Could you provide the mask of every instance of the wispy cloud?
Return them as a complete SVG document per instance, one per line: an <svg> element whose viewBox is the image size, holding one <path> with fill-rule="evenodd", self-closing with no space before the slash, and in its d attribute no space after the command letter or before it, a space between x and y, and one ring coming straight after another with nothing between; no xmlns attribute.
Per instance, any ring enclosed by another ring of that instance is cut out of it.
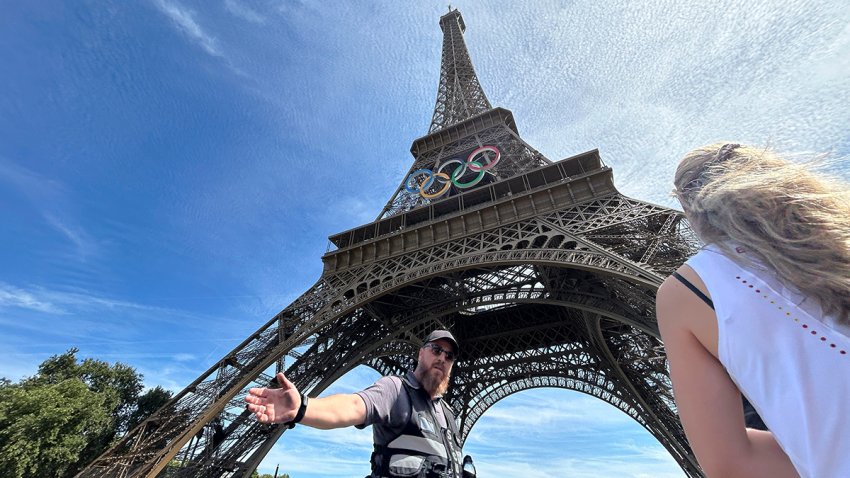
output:
<svg viewBox="0 0 850 478"><path fill-rule="evenodd" d="M5 182L13 187L27 198L31 203L50 202L61 197L66 193L66 189L62 183L53 179L46 177L7 158L0 156L0 181Z"/></svg>
<svg viewBox="0 0 850 478"><path fill-rule="evenodd" d="M34 171L6 158L0 157L0 180L12 186L44 220L49 226L73 244L76 250L75 259L86 260L98 252L97 243L76 220L75 214L71 213L73 201L72 196L63 183Z"/></svg>
<svg viewBox="0 0 850 478"><path fill-rule="evenodd" d="M219 57L224 57L217 44L216 40L205 32L195 19L195 12L192 11L175 2L168 2L165 0L155 0L157 7L171 19L177 27L193 41L211 55Z"/></svg>
<svg viewBox="0 0 850 478"><path fill-rule="evenodd" d="M73 347L79 349L81 357L92 356L100 359L131 364L146 376L146 383L163 385L172 390L180 390L219 356L208 352L228 350L246 336L250 328L231 319L117 298L81 289L60 290L37 286L18 286L0 281L0 327L4 340L0 341L0 354L7 359L0 362L0 375L15 379L34 372L38 362L53 354Z"/></svg>
<svg viewBox="0 0 850 478"><path fill-rule="evenodd" d="M49 225L58 231L76 247L77 254L77 258L84 260L93 255L97 252L97 243L81 226L68 223L49 213L45 213L44 218Z"/></svg>
<svg viewBox="0 0 850 478"><path fill-rule="evenodd" d="M539 393L532 394L522 394L487 411L480 422L473 429L472 433L480 435L483 440L492 432L523 427L531 430L542 426L551 431L565 425L574 430L599 429L603 427L616 427L633 421L624 413L615 411L613 406L600 400L588 400L582 397L570 398L560 393Z"/></svg>
<svg viewBox="0 0 850 478"><path fill-rule="evenodd" d="M146 384L156 384L174 393L176 393L186 387L187 383L197 376L197 370L182 363L172 364L172 360L165 359L160 361L153 361L147 362L141 365L136 365L137 370L143 375ZM150 356L146 358L150 361ZM136 360L132 363L136 364Z"/></svg>
<svg viewBox="0 0 850 478"><path fill-rule="evenodd" d="M254 10L236 0L225 0L224 5L229 12L238 17L251 22L259 24L265 23L266 18Z"/></svg>
<svg viewBox="0 0 850 478"><path fill-rule="evenodd" d="M193 315L184 311L102 296L84 290L72 291L53 290L41 287L32 287L28 289L23 289L0 281L0 307L14 307L55 314L63 314L100 309L117 309L141 311L171 316L189 316Z"/></svg>
<svg viewBox="0 0 850 478"><path fill-rule="evenodd" d="M196 360L196 358L193 354L183 353L178 353L172 357L174 361L180 362L184 362Z"/></svg>
<svg viewBox="0 0 850 478"><path fill-rule="evenodd" d="M21 308L51 314L63 314L67 312L62 308L51 302L30 292L5 284L0 283L0 309L7 307Z"/></svg>

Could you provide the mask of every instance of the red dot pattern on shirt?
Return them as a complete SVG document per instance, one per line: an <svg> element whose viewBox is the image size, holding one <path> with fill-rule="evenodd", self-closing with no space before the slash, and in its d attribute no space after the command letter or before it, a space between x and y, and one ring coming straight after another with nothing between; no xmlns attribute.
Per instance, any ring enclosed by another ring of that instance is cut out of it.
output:
<svg viewBox="0 0 850 478"><path fill-rule="evenodd" d="M747 285L747 288L752 290L756 293L761 294L761 290L756 288L746 280L740 276L736 276L736 280L740 281L742 285ZM799 318L793 317L790 312L785 312L785 316L793 319L793 321L798 323L800 322ZM838 353L841 355L847 355L847 351L839 348ZM829 342L829 347L837 350L837 344ZM827 342L828 338L822 335L818 338L823 342ZM803 322L800 326L804 329L808 329L809 325ZM811 335L818 336L818 332L815 330L810 330ZM763 299L769 299L769 295L763 295ZM777 310L783 310L782 307L777 305ZM770 304L775 304L775 300L770 300Z"/></svg>

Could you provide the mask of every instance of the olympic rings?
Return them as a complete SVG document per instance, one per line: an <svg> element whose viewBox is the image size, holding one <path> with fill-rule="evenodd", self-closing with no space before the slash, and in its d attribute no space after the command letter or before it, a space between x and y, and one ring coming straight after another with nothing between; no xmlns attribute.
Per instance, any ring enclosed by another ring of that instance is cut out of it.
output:
<svg viewBox="0 0 850 478"><path fill-rule="evenodd" d="M429 169L419 169L412 172L404 183L405 190L411 193L418 192L420 196L426 199L435 199L447 193L452 185L460 189L470 188L478 184L483 178L486 171L494 167L499 161L501 157L500 150L494 146L482 146L471 152L465 161L455 158L442 163L435 172ZM495 153L495 158L484 164L474 159L485 151ZM461 182L460 179L466 174L467 170L477 173L476 177L466 182ZM450 163L459 165L449 174L443 171ZM430 191L436 182L442 184L437 191ZM416 179L423 177L420 181Z"/></svg>
<svg viewBox="0 0 850 478"><path fill-rule="evenodd" d="M494 146L482 146L475 150L471 153L467 160L468 163L471 163L471 159L479 153L483 151L490 151L495 153L496 157L490 162L486 165L483 166L479 165L478 166L481 170L485 170L490 169L497 164L500 159L501 155L499 149ZM471 165L470 164L469 169L475 172L479 170Z"/></svg>
<svg viewBox="0 0 850 478"><path fill-rule="evenodd" d="M424 188L424 184L420 188L420 194L423 198L430 199L436 198L441 196L447 192L452 182L448 181L449 177L446 173L439 173L429 178L429 181L432 181L436 177L442 178L445 182L442 188L438 191L432 194L426 192L427 188Z"/></svg>
<svg viewBox="0 0 850 478"><path fill-rule="evenodd" d="M471 170L473 170L473 165L479 167L478 173L477 177L470 181L465 183L460 183L457 179L462 176L465 171L457 172L461 169L460 167L453 172L451 176L451 182L456 186L461 189L469 188L478 184L482 180L486 170L480 168L482 165L477 162L474 161L463 164L463 170L467 167Z"/></svg>

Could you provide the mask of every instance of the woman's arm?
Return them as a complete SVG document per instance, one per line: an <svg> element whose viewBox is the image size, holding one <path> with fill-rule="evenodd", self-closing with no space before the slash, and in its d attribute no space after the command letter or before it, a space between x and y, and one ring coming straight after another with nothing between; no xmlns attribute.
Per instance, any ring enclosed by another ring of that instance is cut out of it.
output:
<svg viewBox="0 0 850 478"><path fill-rule="evenodd" d="M788 457L777 444L771 433L745 429L741 394L717 358L717 320L713 310L677 280L671 277L664 282L657 293L657 319L667 355L677 408L687 436L700 464L709 477L762 477L777 478L798 476ZM705 292L705 287L693 270L685 265L677 271Z"/></svg>

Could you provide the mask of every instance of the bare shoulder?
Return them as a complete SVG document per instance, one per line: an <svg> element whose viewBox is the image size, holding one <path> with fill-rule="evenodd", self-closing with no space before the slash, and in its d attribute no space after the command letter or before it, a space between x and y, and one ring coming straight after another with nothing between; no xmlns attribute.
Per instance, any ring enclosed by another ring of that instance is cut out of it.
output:
<svg viewBox="0 0 850 478"><path fill-rule="evenodd" d="M656 295L656 309L659 328L662 335L671 338L682 333L695 336L699 342L714 355L717 355L717 340L718 334L716 316L713 309L679 280L671 275L662 284L659 288ZM683 265L676 271L710 299L710 294L704 283L696 272L687 265Z"/></svg>
<svg viewBox="0 0 850 478"><path fill-rule="evenodd" d="M666 306L675 306L679 305L687 307L702 305L707 306L699 297L682 282L671 274L662 284L657 291L656 298L657 303L662 303ZM708 297L710 298L710 294L706 286L698 274L690 267L686 265L682 265L675 271Z"/></svg>

